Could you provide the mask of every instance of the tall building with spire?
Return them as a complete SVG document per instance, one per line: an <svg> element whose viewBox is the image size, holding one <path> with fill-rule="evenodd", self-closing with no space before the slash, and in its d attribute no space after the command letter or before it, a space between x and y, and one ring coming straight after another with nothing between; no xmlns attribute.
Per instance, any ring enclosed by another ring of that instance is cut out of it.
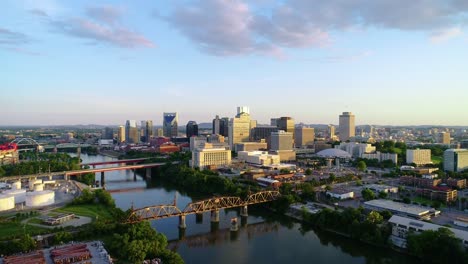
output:
<svg viewBox="0 0 468 264"><path fill-rule="evenodd" d="M353 137L355 137L355 115L352 114L352 112L343 112L339 117L339 137L342 142L346 141Z"/></svg>
<svg viewBox="0 0 468 264"><path fill-rule="evenodd" d="M165 112L164 114L163 112L163 133L165 137L177 137L178 133L178 113L176 112L169 113Z"/></svg>

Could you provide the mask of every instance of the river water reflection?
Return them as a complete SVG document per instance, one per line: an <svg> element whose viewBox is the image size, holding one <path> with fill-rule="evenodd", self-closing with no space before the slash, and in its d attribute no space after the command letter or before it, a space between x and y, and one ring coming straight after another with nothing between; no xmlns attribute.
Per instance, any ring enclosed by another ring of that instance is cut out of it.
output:
<svg viewBox="0 0 468 264"><path fill-rule="evenodd" d="M419 263L414 259L385 249L381 249L325 232L304 229L300 224L294 222L287 218L273 215L267 211L257 208L249 208L249 215L247 222L243 222L237 233L229 232L230 220L233 216L241 219L239 215L239 209L221 210L219 225L210 224L210 214L204 214L202 219L196 219L196 215L188 215L186 219L187 229L183 232L179 232L178 225L178 218L169 218L151 222L152 226L159 232L165 234L170 242L169 246L180 254L187 263L269 263L405 263ZM125 210L133 206L137 208L159 204L172 204L177 192L177 207L183 208L192 201L192 198L160 183L146 182L141 175L137 175L136 181L134 181L134 171L114 171L106 174L106 186L112 193L118 207ZM95 156L81 154L84 163L113 160L114 158L99 155ZM97 174L96 180L101 179Z"/></svg>

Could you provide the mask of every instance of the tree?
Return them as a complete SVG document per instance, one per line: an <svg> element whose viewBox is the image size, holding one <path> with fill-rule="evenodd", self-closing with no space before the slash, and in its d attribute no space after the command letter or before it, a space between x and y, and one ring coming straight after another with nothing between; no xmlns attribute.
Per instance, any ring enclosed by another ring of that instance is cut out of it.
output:
<svg viewBox="0 0 468 264"><path fill-rule="evenodd" d="M312 170L309 168L308 167L305 171L306 176L307 175L311 175L312 174Z"/></svg>
<svg viewBox="0 0 468 264"><path fill-rule="evenodd" d="M426 230L419 234L410 233L407 238L408 251L413 254L423 259L424 262L439 263L447 263L449 256L450 260L450 263L466 263L467 254L465 252L461 243L454 235L452 231L447 228L440 228L437 230Z"/></svg>
<svg viewBox="0 0 468 264"><path fill-rule="evenodd" d="M361 193L363 198L367 201L375 199L375 193L371 190L367 188L366 188L364 189L363 189Z"/></svg>
<svg viewBox="0 0 468 264"><path fill-rule="evenodd" d="M53 238L53 243L55 244L59 244L68 242L72 240L73 238L71 234L72 233L61 231L57 233L56 233L54 237Z"/></svg>
<svg viewBox="0 0 468 264"><path fill-rule="evenodd" d="M336 178L335 174L331 173L330 172L329 178L328 178L330 183L333 183L336 179Z"/></svg>
<svg viewBox="0 0 468 264"><path fill-rule="evenodd" d="M36 248L36 243L35 241L30 235L26 234L24 235L22 235L19 240L15 241L14 240L15 246L13 247L19 249L20 252L27 252L32 250Z"/></svg>
<svg viewBox="0 0 468 264"><path fill-rule="evenodd" d="M380 213L375 211L371 211L368 215L366 219L367 222L374 224L378 224L382 223L383 219L383 217Z"/></svg>
<svg viewBox="0 0 468 264"><path fill-rule="evenodd" d="M362 160L358 162L356 168L357 166L357 169L361 171L365 171L367 168L367 167L366 163Z"/></svg>
<svg viewBox="0 0 468 264"><path fill-rule="evenodd" d="M388 193L381 191L380 193L379 191L378 197L381 199L386 199L388 197Z"/></svg>

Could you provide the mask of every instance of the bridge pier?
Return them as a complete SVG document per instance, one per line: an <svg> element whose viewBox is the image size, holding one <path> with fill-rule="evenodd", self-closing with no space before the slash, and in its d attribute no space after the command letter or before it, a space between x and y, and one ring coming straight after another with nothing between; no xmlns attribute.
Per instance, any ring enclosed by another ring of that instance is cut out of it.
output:
<svg viewBox="0 0 468 264"><path fill-rule="evenodd" d="M183 240L185 238L185 234L186 230L185 228L179 228L179 230L178 234L179 240Z"/></svg>
<svg viewBox="0 0 468 264"><path fill-rule="evenodd" d="M214 223L219 223L220 219L219 221L219 210L213 210L215 211L211 211L211 222Z"/></svg>
<svg viewBox="0 0 468 264"><path fill-rule="evenodd" d="M185 229L186 227L186 216L184 215L180 215L179 218L179 229Z"/></svg>
<svg viewBox="0 0 468 264"><path fill-rule="evenodd" d="M248 206L246 205L242 207L241 206L240 216L245 217L249 216L248 215Z"/></svg>
<svg viewBox="0 0 468 264"><path fill-rule="evenodd" d="M237 232L238 230L238 223L237 218L232 218L231 221L230 231L233 232Z"/></svg>
<svg viewBox="0 0 468 264"><path fill-rule="evenodd" d="M219 229L219 222L211 222L210 225L210 230L212 233L216 233Z"/></svg>
<svg viewBox="0 0 468 264"><path fill-rule="evenodd" d="M241 216L241 227L246 227L248 222L248 217Z"/></svg>
<svg viewBox="0 0 468 264"><path fill-rule="evenodd" d="M147 180L151 179L151 168L146 168L146 178Z"/></svg>
<svg viewBox="0 0 468 264"><path fill-rule="evenodd" d="M199 224L203 223L203 213L196 213L196 223Z"/></svg>
<svg viewBox="0 0 468 264"><path fill-rule="evenodd" d="M101 175L101 179L100 183L102 188L104 188L105 184L104 170L103 172L102 170Z"/></svg>

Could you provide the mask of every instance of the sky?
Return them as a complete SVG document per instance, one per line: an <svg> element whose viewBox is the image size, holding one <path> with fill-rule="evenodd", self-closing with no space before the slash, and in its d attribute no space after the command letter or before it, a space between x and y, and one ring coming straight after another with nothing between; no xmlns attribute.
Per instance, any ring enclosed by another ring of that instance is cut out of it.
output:
<svg viewBox="0 0 468 264"><path fill-rule="evenodd" d="M210 122L216 115L234 117L237 106L249 106L252 118L267 124L272 117L292 116L296 123L317 124L337 124L340 112L351 111L356 115L356 124L405 125L468 125L468 37L466 33L468 18L468 0L277 0L215 0L101 1L5 0L0 3L0 102L1 106L0 125L58 125L91 124L113 125L124 124L127 119L154 120L154 124L161 124L163 112L178 112L180 125L189 121Z"/></svg>

